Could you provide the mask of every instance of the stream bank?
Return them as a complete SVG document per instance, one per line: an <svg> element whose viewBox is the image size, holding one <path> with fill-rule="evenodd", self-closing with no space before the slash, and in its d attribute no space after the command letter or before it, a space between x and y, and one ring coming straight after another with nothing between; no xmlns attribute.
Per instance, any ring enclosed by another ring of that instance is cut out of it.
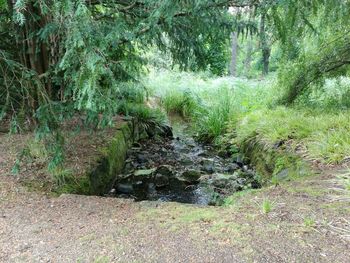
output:
<svg viewBox="0 0 350 263"><path fill-rule="evenodd" d="M171 122L173 132L167 137L156 136L150 139L144 139L134 143L127 153L126 163L123 172L117 176L112 189L108 195L125 198L132 198L137 201L147 200L160 201L171 201L204 205L220 205L226 197L237 191L254 188L260 188L260 183L257 176L251 168L244 164L239 160L231 158L229 153L219 156L213 145L205 145L196 141L191 133L187 123L178 118L172 117Z"/></svg>

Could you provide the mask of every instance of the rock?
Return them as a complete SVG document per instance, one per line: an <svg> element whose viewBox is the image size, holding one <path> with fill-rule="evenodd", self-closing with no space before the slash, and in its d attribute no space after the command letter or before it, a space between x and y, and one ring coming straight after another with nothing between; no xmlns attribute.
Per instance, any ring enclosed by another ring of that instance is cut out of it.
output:
<svg viewBox="0 0 350 263"><path fill-rule="evenodd" d="M278 181L282 181L287 179L289 175L289 169L287 168L285 168L275 175L275 176Z"/></svg>
<svg viewBox="0 0 350 263"><path fill-rule="evenodd" d="M173 132L171 126L167 125L163 125L160 130L159 135L162 136L166 137L173 138Z"/></svg>
<svg viewBox="0 0 350 263"><path fill-rule="evenodd" d="M169 177L165 175L161 174L159 174L157 173L155 177L155 184L156 188L161 188L165 187L169 185Z"/></svg>
<svg viewBox="0 0 350 263"><path fill-rule="evenodd" d="M117 178L119 179L123 179L123 181L130 180L132 178L133 174L120 174L122 175L118 175Z"/></svg>
<svg viewBox="0 0 350 263"><path fill-rule="evenodd" d="M136 142L135 141L132 145L133 149L141 149L141 147L142 147L140 143Z"/></svg>
<svg viewBox="0 0 350 263"><path fill-rule="evenodd" d="M243 159L244 158L241 154L237 153L239 154L235 154L233 158L234 162L240 167L243 167L244 166Z"/></svg>
<svg viewBox="0 0 350 263"><path fill-rule="evenodd" d="M215 169L213 165L205 165L207 166L203 166L202 169L204 171L211 174L215 172Z"/></svg>
<svg viewBox="0 0 350 263"><path fill-rule="evenodd" d="M219 150L221 151L217 151L219 152L217 153L219 157L224 158L228 158L230 155L229 151L225 150Z"/></svg>
<svg viewBox="0 0 350 263"><path fill-rule="evenodd" d="M156 173L159 174L169 177L170 177L174 174L173 173L171 169L172 167L168 165L163 165L159 166L156 170Z"/></svg>
<svg viewBox="0 0 350 263"><path fill-rule="evenodd" d="M237 178L237 176L235 175L231 175L219 174L211 180L210 185L219 190L219 192L227 194L242 190L244 185L243 180L246 180L243 178Z"/></svg>
<svg viewBox="0 0 350 263"><path fill-rule="evenodd" d="M201 178L201 173L199 171L191 169L192 170L187 170L183 172L179 179L186 182L191 183L198 183L199 181L200 176Z"/></svg>
<svg viewBox="0 0 350 263"><path fill-rule="evenodd" d="M114 188L110 190L108 194L110 195L114 195L116 191L116 189Z"/></svg>
<svg viewBox="0 0 350 263"><path fill-rule="evenodd" d="M233 164L230 164L224 167L224 171L228 173L233 173L239 169L240 167L235 163L231 163Z"/></svg>
<svg viewBox="0 0 350 263"><path fill-rule="evenodd" d="M193 164L193 162L191 158L185 156L181 158L180 157L179 163L182 165L189 165Z"/></svg>
<svg viewBox="0 0 350 263"><path fill-rule="evenodd" d="M154 183L149 183L148 186L148 192L151 193L155 193L156 192L155 185Z"/></svg>
<svg viewBox="0 0 350 263"><path fill-rule="evenodd" d="M126 162L124 169L126 170L130 170L132 167L131 163L129 161L127 164Z"/></svg>
<svg viewBox="0 0 350 263"><path fill-rule="evenodd" d="M134 172L134 176L139 177L148 177L153 174L156 170L156 168L151 168L153 169L145 169L137 170Z"/></svg>
<svg viewBox="0 0 350 263"><path fill-rule="evenodd" d="M116 188L116 189L119 193L128 194L132 194L134 191L133 186L130 184L125 184L119 183Z"/></svg>
<svg viewBox="0 0 350 263"><path fill-rule="evenodd" d="M214 161L210 159L202 159L200 163L202 165L201 170L210 174L214 173L215 172Z"/></svg>
<svg viewBox="0 0 350 263"><path fill-rule="evenodd" d="M137 154L136 156L136 160L140 163L145 163L149 160L147 160L147 156L143 154Z"/></svg>
<svg viewBox="0 0 350 263"><path fill-rule="evenodd" d="M202 150L198 152L197 155L199 157L206 157L209 155L204 151Z"/></svg>

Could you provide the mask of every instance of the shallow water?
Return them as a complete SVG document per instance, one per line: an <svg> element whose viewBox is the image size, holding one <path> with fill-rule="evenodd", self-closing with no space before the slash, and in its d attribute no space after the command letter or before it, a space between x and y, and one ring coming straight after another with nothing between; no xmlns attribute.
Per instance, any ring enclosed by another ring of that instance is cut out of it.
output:
<svg viewBox="0 0 350 263"><path fill-rule="evenodd" d="M234 173L242 168L229 157L224 158L217 155L215 150L209 145L204 145L196 142L188 128L187 124L178 118L171 118L171 123L173 130L173 138L164 138L156 137L151 139L143 140L135 144L128 153L125 169L123 174L118 176L111 192L114 196L126 198L132 198L138 201L146 200L163 201L171 201L204 205L211 204L218 195L229 195L231 190L213 187L209 184L219 176L234 174Z"/></svg>

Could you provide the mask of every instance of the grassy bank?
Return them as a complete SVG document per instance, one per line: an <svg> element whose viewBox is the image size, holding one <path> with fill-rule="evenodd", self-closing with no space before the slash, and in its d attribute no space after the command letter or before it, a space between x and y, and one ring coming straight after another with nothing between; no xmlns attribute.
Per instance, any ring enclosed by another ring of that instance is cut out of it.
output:
<svg viewBox="0 0 350 263"><path fill-rule="evenodd" d="M252 80L226 77L218 78L211 78L204 74L180 73L166 71L153 73L147 78L146 85L154 95L159 97L162 105L167 112L176 112L191 121L194 130L200 139L221 145L226 142L234 143L231 150L247 148L249 143L254 145L256 151L260 151L263 158L260 162L272 162L274 166L260 169L262 173L270 173L270 176L276 175L284 169L295 165L299 166L299 161L313 161L325 164L341 164L347 160L350 149L350 115L348 94L350 90L350 81L346 78L326 80L322 89L315 89L301 97L297 103L290 107L281 106L278 102L283 92L283 88L276 85L273 76L263 80ZM269 149L273 152L272 156L268 156Z"/></svg>

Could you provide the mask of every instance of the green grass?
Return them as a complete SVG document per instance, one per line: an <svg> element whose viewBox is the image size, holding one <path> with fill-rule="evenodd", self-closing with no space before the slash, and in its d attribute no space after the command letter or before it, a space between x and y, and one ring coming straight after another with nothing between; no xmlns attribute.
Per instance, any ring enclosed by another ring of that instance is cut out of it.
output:
<svg viewBox="0 0 350 263"><path fill-rule="evenodd" d="M245 116L236 123L236 136L235 140L238 144L242 142L253 135L257 137L262 142L268 145L272 146L278 142L288 142L290 147L295 148L298 146L307 152L310 158L319 160L325 163L340 163L343 159L347 157L350 151L350 111L341 111L337 113L321 113L304 109L299 109L280 107L276 107L278 108L255 111Z"/></svg>
<svg viewBox="0 0 350 263"><path fill-rule="evenodd" d="M340 163L349 156L350 145L350 100L348 95L350 92L350 78L328 79L322 88L318 87L301 97L296 105L289 107L278 106L277 102L284 87L277 86L273 76L264 80L251 80L225 77L213 78L198 74L164 71L151 73L145 84L153 95L160 97L164 108L169 112L176 112L190 120L193 128L201 140L220 143L224 137L229 137L231 142L239 147L246 141L252 139L271 149L278 145L291 152L300 151L308 158L328 164L336 164Z"/></svg>
<svg viewBox="0 0 350 263"><path fill-rule="evenodd" d="M226 198L225 199L223 205L224 206L229 207L238 205L242 199L245 200L246 200L248 196L250 197L259 192L261 190L255 189L249 189L247 190L236 192L230 196Z"/></svg>
<svg viewBox="0 0 350 263"><path fill-rule="evenodd" d="M264 214L267 214L271 212L273 208L273 206L272 202L266 199L264 200L263 201L261 205L261 209Z"/></svg>
<svg viewBox="0 0 350 263"><path fill-rule="evenodd" d="M265 94L271 91L264 87L273 85L266 84L272 82L271 80L263 81L250 81L226 77L216 78L208 78L190 73L180 73L165 71L151 74L146 81L146 85L152 94L160 98L163 108L169 113L177 113L186 118L191 120L192 126L200 139L204 141L215 141L226 133L228 124L242 114L266 106L270 101L265 99L272 97Z"/></svg>
<svg viewBox="0 0 350 263"><path fill-rule="evenodd" d="M311 227L309 228L315 227L316 223L314 219L309 217L306 217L304 220L304 225L307 227Z"/></svg>

